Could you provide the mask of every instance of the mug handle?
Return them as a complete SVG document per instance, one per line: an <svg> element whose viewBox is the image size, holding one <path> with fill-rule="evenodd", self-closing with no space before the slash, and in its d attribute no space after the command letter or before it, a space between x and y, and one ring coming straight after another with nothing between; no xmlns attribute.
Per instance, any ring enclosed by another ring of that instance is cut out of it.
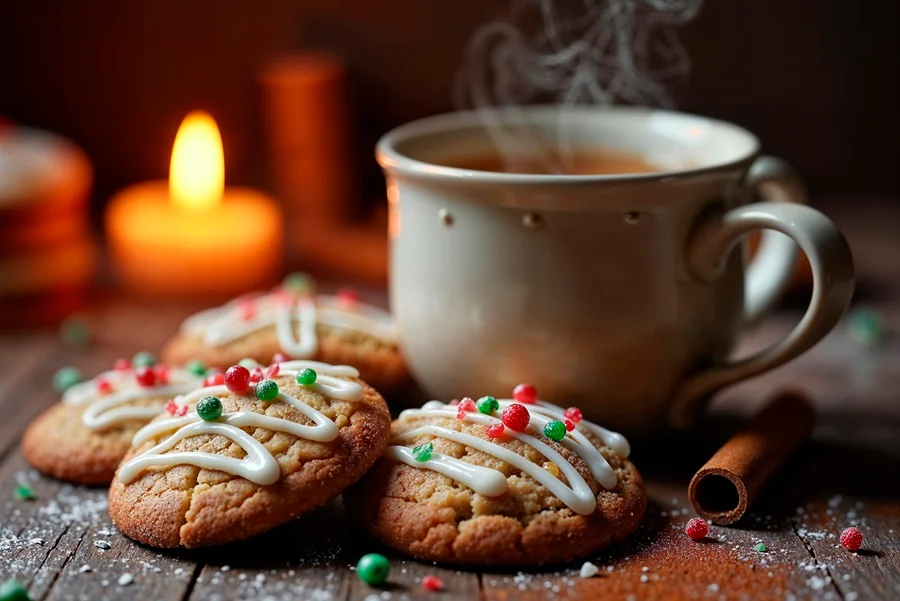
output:
<svg viewBox="0 0 900 601"><path fill-rule="evenodd" d="M784 338L770 347L743 359L721 363L689 377L676 393L672 406L671 420L676 427L687 427L715 391L723 387L772 369L800 355L820 341L838 322L850 304L854 285L854 265L848 244L836 225L821 213L803 204L782 201L805 198L798 176L781 160L762 156L748 174L748 185L755 186L767 201L737 207L702 222L689 239L686 252L688 268L693 276L707 282L713 282L723 275L730 253L745 234L757 230L772 230L787 236L764 238L754 266L746 273L745 316L755 318L772 303L794 269L795 243L804 251L810 263L813 276L813 288L811 302L799 324Z"/></svg>

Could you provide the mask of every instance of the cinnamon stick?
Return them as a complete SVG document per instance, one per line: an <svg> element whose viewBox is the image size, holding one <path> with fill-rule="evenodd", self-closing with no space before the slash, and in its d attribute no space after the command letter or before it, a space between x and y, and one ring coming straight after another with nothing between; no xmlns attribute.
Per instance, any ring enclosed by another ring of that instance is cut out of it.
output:
<svg viewBox="0 0 900 601"><path fill-rule="evenodd" d="M716 524L723 525L730 524L740 519L776 470L787 458L811 433L814 421L814 412L809 398L799 391L787 390L780 392L716 453L692 478L688 492L689 498L698 515Z"/></svg>

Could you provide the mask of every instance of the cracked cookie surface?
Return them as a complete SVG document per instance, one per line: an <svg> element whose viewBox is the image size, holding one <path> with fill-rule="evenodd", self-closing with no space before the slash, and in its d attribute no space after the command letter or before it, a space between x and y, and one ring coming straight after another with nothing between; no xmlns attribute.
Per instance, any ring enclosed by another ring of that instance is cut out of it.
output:
<svg viewBox="0 0 900 601"><path fill-rule="evenodd" d="M596 498L596 508L586 516L575 512L546 487L519 468L491 454L453 440L425 434L403 439L403 435L423 426L436 426L494 443L551 473L568 486L565 476L536 448L508 435L497 439L487 436L483 423L468 423L448 416L396 420L392 425L392 437L409 448L430 442L435 454L500 472L506 481L504 493L492 496L477 493L471 488L437 471L397 461L385 455L373 469L343 496L348 513L357 524L394 549L424 560L471 565L534 565L564 562L601 550L620 541L637 529L645 513L647 500L643 482L633 464L591 432L579 429L615 472L616 486L606 489L596 481L587 463L567 446L549 439L542 439L574 468Z"/></svg>
<svg viewBox="0 0 900 601"><path fill-rule="evenodd" d="M360 379L347 376L340 379L359 384L364 392L357 401L340 400L297 383L291 378L276 378L280 390L328 418L338 428L334 440L322 442L263 427L246 426L241 429L262 445L277 463L281 475L273 484L262 485L231 473L184 463L171 466L152 466L141 470L135 478L125 483L115 477L109 493L109 512L116 526L129 537L155 547L198 547L240 540L282 524L318 507L338 495L367 471L385 447L389 436L390 417L386 403L379 393ZM265 402L255 398L251 388L249 392L216 394L222 404L223 416L240 412L250 412L312 427L314 421L289 404L281 401ZM247 450L222 434L202 433L181 440L165 453L199 452L237 459L247 458ZM128 452L122 465L166 439L171 431L150 438ZM160 416L155 423L170 416Z"/></svg>

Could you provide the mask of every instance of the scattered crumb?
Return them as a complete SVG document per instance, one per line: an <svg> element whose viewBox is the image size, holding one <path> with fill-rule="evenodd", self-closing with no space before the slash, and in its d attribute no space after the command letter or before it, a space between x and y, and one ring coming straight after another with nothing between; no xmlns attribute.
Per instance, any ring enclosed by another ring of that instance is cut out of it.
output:
<svg viewBox="0 0 900 601"><path fill-rule="evenodd" d="M93 571L90 565L84 564L78 570L79 573L85 573Z"/></svg>
<svg viewBox="0 0 900 601"><path fill-rule="evenodd" d="M591 578L599 573L599 568L594 564L590 562L585 562L581 567L579 572L580 578Z"/></svg>
<svg viewBox="0 0 900 601"><path fill-rule="evenodd" d="M134 582L134 578L131 574L126 572L119 577L117 582L119 586L126 586L131 584Z"/></svg>
<svg viewBox="0 0 900 601"><path fill-rule="evenodd" d="M45 544L45 540L41 538L36 538L29 539L29 544L36 545L43 545Z"/></svg>
<svg viewBox="0 0 900 601"><path fill-rule="evenodd" d="M107 550L111 549L111 545L108 541L104 540L95 540L93 543L96 548L103 550Z"/></svg>

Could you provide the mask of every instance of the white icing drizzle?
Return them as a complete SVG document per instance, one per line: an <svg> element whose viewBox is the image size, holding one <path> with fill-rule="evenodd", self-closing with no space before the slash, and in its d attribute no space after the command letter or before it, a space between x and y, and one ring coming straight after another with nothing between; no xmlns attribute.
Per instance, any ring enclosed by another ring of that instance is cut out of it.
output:
<svg viewBox="0 0 900 601"><path fill-rule="evenodd" d="M568 482L568 486L542 467L495 442L445 427L427 424L413 428L394 437L393 442L430 436L448 439L492 455L527 474L544 486L572 510L582 515L592 514L596 507L596 498L589 485L573 466L558 452L539 438L545 425L551 421L565 419L562 408L539 400L536 404L526 405L530 415L529 425L525 433L506 428L504 435L519 440L533 448L558 467ZM432 470L447 476L486 496L499 496L507 490L506 477L497 470L475 465L443 454L433 453L431 458L423 462L416 460L408 446L393 445L387 448L386 456L412 466ZM583 459L594 478L606 489L613 489L618 482L615 472L599 451L580 430L584 429L600 438L605 444L624 457L630 453L630 447L623 436L584 420L559 443ZM405 410L400 415L400 420L434 417L457 418L457 407L431 400L420 409ZM488 425L502 423L500 418L476 412L466 412L464 421ZM517 401L498 400L500 410Z"/></svg>
<svg viewBox="0 0 900 601"><path fill-rule="evenodd" d="M134 401L151 398L167 399L190 391L202 384L202 377L184 369L178 368L168 368L169 382L165 384L147 387L141 386L136 380L134 370L113 370L101 373L93 379L76 384L65 391L62 398L63 403L71 405L87 405L82 417L83 425L92 430L99 430L124 421L136 419L148 421L165 409L166 400L146 405L130 405ZM98 385L101 380L106 380L114 389L108 394L101 394Z"/></svg>
<svg viewBox="0 0 900 601"><path fill-rule="evenodd" d="M297 358L307 358L313 356L318 349L317 324L364 332L391 343L396 340L396 331L390 314L375 307L357 302L350 306L337 297L328 295L289 297L272 293L249 298L239 298L219 307L206 310L189 317L183 322L181 330L189 335L201 337L208 346L217 347L247 336L263 328L275 325L279 343L284 351ZM244 303L252 303L253 313L249 319L242 318L241 313Z"/></svg>
<svg viewBox="0 0 900 601"><path fill-rule="evenodd" d="M135 447L168 432L173 432L169 437L125 463L119 470L118 479L126 485L148 467L188 464L237 475L260 485L274 484L280 477L281 471L277 461L266 448L242 428L262 428L320 442L329 442L338 437L338 426L325 415L293 396L280 392L274 401L285 402L313 421L314 426L304 425L285 419L248 411L238 411L226 414L215 421L203 421L194 409L184 416L152 422L137 432L131 442ZM328 397L349 401L357 401L364 396L363 386L341 377L359 377L356 368L311 361L290 361L279 364L279 372L276 381L285 377L292 378L302 369L314 369L317 374L317 381L309 387ZM242 447L248 456L240 459L203 452L168 452L182 440L202 434L217 434L225 436ZM175 399L179 405L191 406L204 397L230 393L225 385L217 385L196 390Z"/></svg>

